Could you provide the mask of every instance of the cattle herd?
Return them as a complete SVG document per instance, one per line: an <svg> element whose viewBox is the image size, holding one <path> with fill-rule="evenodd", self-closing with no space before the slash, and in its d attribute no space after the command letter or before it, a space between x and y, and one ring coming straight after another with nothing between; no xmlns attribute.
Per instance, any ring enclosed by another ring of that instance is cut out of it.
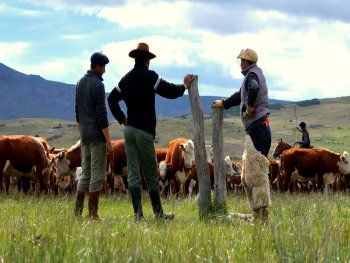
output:
<svg viewBox="0 0 350 263"><path fill-rule="evenodd" d="M24 135L0 135L0 192L18 191L26 193L31 192L42 194L52 193L57 194L74 192L82 172L81 165L81 150L79 141L68 149L51 147L44 138ZM286 192L337 191L348 191L350 187L350 158L347 152L338 154L325 149L305 149L295 148L279 140L273 155L275 159L269 159L269 179L271 189ZM195 157L193 140L184 138L178 138L169 142L167 148L156 148L158 166L159 186L164 197L180 196L189 197L198 193L198 176L194 161ZM128 194L127 171L127 162L124 140L113 140L112 144L114 149L113 153L108 155L106 174L103 181L103 193L108 194ZM231 161L230 155L223 159L228 190L235 194L243 192L244 187L241 182L242 160ZM212 190L215 188L213 159L213 146L207 144L206 149L207 160L210 172ZM143 187L147 190L144 182Z"/></svg>

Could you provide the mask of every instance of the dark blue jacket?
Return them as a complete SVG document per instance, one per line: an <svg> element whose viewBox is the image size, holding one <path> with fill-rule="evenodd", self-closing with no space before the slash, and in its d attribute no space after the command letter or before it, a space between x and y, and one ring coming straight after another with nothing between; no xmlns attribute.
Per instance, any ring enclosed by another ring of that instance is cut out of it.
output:
<svg viewBox="0 0 350 263"><path fill-rule="evenodd" d="M306 148L310 148L310 143L311 145L309 134L307 130L306 129L304 130L300 130L302 129L298 130L302 132L302 140L297 143L300 144L301 147Z"/></svg>
<svg viewBox="0 0 350 263"><path fill-rule="evenodd" d="M103 78L99 74L89 69L86 74L79 80L76 86L75 108L76 120L80 125L81 139L82 143L102 142L106 142L102 129L107 128L109 124L108 123L106 107L105 100L105 90L103 82L102 84Z"/></svg>

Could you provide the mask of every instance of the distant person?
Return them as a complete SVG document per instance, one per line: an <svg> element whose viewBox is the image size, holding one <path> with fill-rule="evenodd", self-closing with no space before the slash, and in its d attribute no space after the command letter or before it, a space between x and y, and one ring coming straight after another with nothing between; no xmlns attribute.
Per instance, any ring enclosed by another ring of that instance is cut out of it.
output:
<svg viewBox="0 0 350 263"><path fill-rule="evenodd" d="M246 133L249 134L257 151L260 151L263 155L267 157L271 144L271 132L268 117L269 112L268 107L268 89L264 75L261 69L257 65L258 58L257 53L253 50L248 48L242 50L239 54L237 58L241 59L241 71L244 76L242 85L238 92L235 93L226 99L217 100L212 103L212 108L221 108L228 109L234 106L240 105L240 114Z"/></svg>
<svg viewBox="0 0 350 263"><path fill-rule="evenodd" d="M298 131L302 133L302 137L301 141L296 142L296 144L299 144L301 148L311 148L311 143L308 130L306 128L306 123L304 122L300 122L299 126L297 128Z"/></svg>
<svg viewBox="0 0 350 263"><path fill-rule="evenodd" d="M81 143L82 168L83 172L77 187L76 200L74 212L76 216L81 216L84 204L85 193L89 194L88 206L89 212L89 217L93 219L98 219L98 205L99 195L102 188L102 180L106 172L107 156L107 150L110 154L113 150L109 133L107 114L105 102L105 90L102 76L105 72L105 65L109 63L108 57L100 52L92 53L91 60L91 68L78 82L76 86L75 109L76 119L80 135Z"/></svg>
<svg viewBox="0 0 350 263"><path fill-rule="evenodd" d="M135 62L134 68L126 74L112 91L108 98L108 103L112 113L119 123L126 126L124 133L126 148L129 190L131 195L134 212L134 221L140 221L143 217L141 197L142 190L141 183L140 164L144 175L154 213L157 219L173 220L174 214L165 214L163 211L160 197L156 156L154 144L156 129L155 95L157 94L165 98L174 99L183 95L186 89L190 88L193 78L192 74L185 76L183 85L177 85L169 83L160 77L156 72L149 70L150 60L156 57L153 53L149 52L149 46L145 43L139 43L137 47L129 53L129 57L134 58ZM124 100L127 108L127 115L126 117L119 105L120 100Z"/></svg>

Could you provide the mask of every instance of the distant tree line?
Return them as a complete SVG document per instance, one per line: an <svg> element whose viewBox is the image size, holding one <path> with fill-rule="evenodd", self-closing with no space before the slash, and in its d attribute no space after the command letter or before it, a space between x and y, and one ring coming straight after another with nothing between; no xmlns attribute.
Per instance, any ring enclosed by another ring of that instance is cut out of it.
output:
<svg viewBox="0 0 350 263"><path fill-rule="evenodd" d="M307 100L296 102L297 105L303 107L315 105L319 105L320 103L319 99L318 99L314 98L316 99Z"/></svg>

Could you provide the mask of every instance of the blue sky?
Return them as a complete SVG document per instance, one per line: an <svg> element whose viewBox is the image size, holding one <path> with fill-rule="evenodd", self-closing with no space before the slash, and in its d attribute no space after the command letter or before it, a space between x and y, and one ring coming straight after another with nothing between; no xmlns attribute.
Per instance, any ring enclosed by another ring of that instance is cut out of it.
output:
<svg viewBox="0 0 350 263"><path fill-rule="evenodd" d="M239 89L242 77L237 56L241 49L249 47L257 51L259 58L258 64L263 70L266 76L271 98L293 100L345 96L350 96L350 80L347 76L350 58L350 5L348 1L284 0L189 1L132 1L54 0L50 1L34 0L0 0L0 62L28 74L38 74L47 79L74 84L88 68L90 55L96 51L103 51L111 61L104 76L106 91L110 91L133 65L133 60L128 57L128 53L141 41L148 43L151 51L158 56L151 63L151 68L167 80L180 83L187 72L199 75L199 90L201 95L211 95L227 97Z"/></svg>

